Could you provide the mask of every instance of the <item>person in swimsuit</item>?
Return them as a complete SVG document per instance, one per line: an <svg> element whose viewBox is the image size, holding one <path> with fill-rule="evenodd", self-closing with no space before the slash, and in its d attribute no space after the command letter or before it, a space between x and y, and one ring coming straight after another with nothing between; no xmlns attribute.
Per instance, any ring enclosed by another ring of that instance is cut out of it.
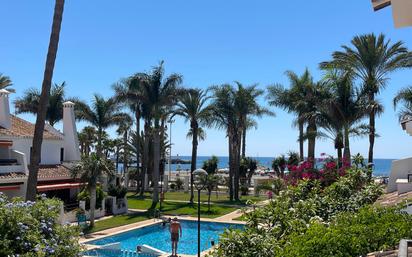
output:
<svg viewBox="0 0 412 257"><path fill-rule="evenodd" d="M171 221L170 226L170 230L172 245L172 256L177 256L177 252L179 237L183 236L182 235L182 229L180 224L177 218L176 217Z"/></svg>

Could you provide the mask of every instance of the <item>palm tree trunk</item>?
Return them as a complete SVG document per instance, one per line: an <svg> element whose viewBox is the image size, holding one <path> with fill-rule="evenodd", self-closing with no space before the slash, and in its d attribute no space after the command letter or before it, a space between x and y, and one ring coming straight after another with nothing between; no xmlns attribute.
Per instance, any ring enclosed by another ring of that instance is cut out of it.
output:
<svg viewBox="0 0 412 257"><path fill-rule="evenodd" d="M140 170L140 112L139 110L135 110L136 129L136 140L135 144L136 152L136 158L137 172L139 178L142 172L142 170ZM139 179L138 179L136 187L136 193L139 193L141 189L140 190L140 186L143 186L143 184L144 183L140 184L142 181Z"/></svg>
<svg viewBox="0 0 412 257"><path fill-rule="evenodd" d="M229 184L228 182L229 190L229 195L230 201L233 201L233 168L234 164L233 162L233 158L232 141L231 133L229 131L228 136L229 156Z"/></svg>
<svg viewBox="0 0 412 257"><path fill-rule="evenodd" d="M308 139L308 160L314 163L315 159L315 149L316 137L315 135L317 130L316 125L315 123L314 125L314 121L310 121L308 126L307 128L307 132L309 136Z"/></svg>
<svg viewBox="0 0 412 257"><path fill-rule="evenodd" d="M241 138L239 134L234 132L232 133L231 142L231 146L232 164L232 168L231 166L233 176L234 176L233 197L235 201L239 201L239 184L240 180L239 176L240 158L240 142Z"/></svg>
<svg viewBox="0 0 412 257"><path fill-rule="evenodd" d="M373 155L375 136L375 111L373 110L371 110L369 120L369 125L370 129L369 136L369 148L368 159L368 163L373 163ZM374 99L373 93L369 98L371 102L375 100Z"/></svg>
<svg viewBox="0 0 412 257"><path fill-rule="evenodd" d="M144 126L144 140L143 159L142 163L143 165L143 170L141 173L141 188L140 195L142 195L144 194L145 182L145 176L148 175L149 175L149 151L150 135L149 137L150 129L150 121L148 120L146 120Z"/></svg>
<svg viewBox="0 0 412 257"><path fill-rule="evenodd" d="M128 133L127 129L126 129L123 136L123 155L124 175L124 179L126 188L128 188L128 157L129 159L128 150Z"/></svg>
<svg viewBox="0 0 412 257"><path fill-rule="evenodd" d="M90 227L93 227L95 222L95 217L96 199L96 185L91 185L90 188L89 192L90 194L90 208L89 212L90 216Z"/></svg>
<svg viewBox="0 0 412 257"><path fill-rule="evenodd" d="M119 146L116 146L116 161L115 165L116 169L116 173L118 171L119 161L119 156L120 152L118 151L120 151Z"/></svg>
<svg viewBox="0 0 412 257"><path fill-rule="evenodd" d="M246 134L247 132L246 128L243 128L242 133L242 158L245 158L246 157L245 153L246 149Z"/></svg>
<svg viewBox="0 0 412 257"><path fill-rule="evenodd" d="M301 121L298 122L299 132L299 149L300 161L303 161L304 159L304 142L303 138L304 134L304 123Z"/></svg>
<svg viewBox="0 0 412 257"><path fill-rule="evenodd" d="M344 158L345 160L349 165L351 162L350 143L349 138L349 128L345 127L344 134Z"/></svg>
<svg viewBox="0 0 412 257"><path fill-rule="evenodd" d="M153 149L153 187L152 204L152 208L155 208L157 204L159 201L159 187L160 167L160 140L159 121L156 117L154 128Z"/></svg>
<svg viewBox="0 0 412 257"><path fill-rule="evenodd" d="M102 142L103 131L101 127L98 128L97 143L97 147L96 152L97 150L97 154L99 157L103 157L103 153Z"/></svg>
<svg viewBox="0 0 412 257"><path fill-rule="evenodd" d="M342 148L338 147L337 150L338 167L339 168L343 167L342 166Z"/></svg>
<svg viewBox="0 0 412 257"><path fill-rule="evenodd" d="M192 150L191 163L190 182L191 180L190 189L191 193L190 198L190 203L193 203L194 195L194 186L193 182L194 178L193 176L193 172L196 168L197 155L198 139L198 126L197 122L193 121L191 125L192 133L193 133L192 138Z"/></svg>
<svg viewBox="0 0 412 257"><path fill-rule="evenodd" d="M56 0L55 4L53 20L51 33L47 55L41 94L38 108L32 145L32 152L30 157L29 174L27 185L26 200L34 201L36 197L37 185L37 179L41 154L41 148L43 140L43 136L47 109L47 105L49 101L50 91L58 46L59 40L64 7L64 0Z"/></svg>

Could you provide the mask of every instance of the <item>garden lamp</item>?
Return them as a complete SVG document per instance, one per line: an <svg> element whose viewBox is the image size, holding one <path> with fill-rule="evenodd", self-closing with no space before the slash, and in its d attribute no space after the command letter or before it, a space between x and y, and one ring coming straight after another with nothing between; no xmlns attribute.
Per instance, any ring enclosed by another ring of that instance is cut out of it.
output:
<svg viewBox="0 0 412 257"><path fill-rule="evenodd" d="M201 254L200 247L200 192L205 188L205 184L202 182L202 178L206 177L208 174L205 170L201 169L197 169L193 171L194 182L195 186L198 191L198 257L200 257L200 252Z"/></svg>

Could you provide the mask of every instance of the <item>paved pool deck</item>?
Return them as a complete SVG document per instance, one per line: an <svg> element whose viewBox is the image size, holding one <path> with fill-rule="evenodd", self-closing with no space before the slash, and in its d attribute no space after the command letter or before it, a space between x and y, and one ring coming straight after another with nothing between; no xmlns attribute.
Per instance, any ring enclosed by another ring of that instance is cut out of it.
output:
<svg viewBox="0 0 412 257"><path fill-rule="evenodd" d="M99 239L110 236L136 229L156 224L163 222L161 219L150 219L126 225L108 229L92 233L86 235L79 240L79 242L85 245L88 250L96 247L89 245L86 243L93 240ZM245 224L245 222L236 220L235 219L241 216L243 213L241 209L238 209L234 211L225 215L215 218L201 218L201 221L212 222L230 223L237 224ZM197 221L197 217L185 216L177 216L182 220L186 220ZM179 254L179 256L184 257L194 257L197 255L189 255ZM211 249L209 249L201 253L201 256L205 256ZM132 212L140 211L144 211L146 210L130 209L128 210ZM159 256L161 257L166 257L170 256L170 252L167 254ZM164 218L172 218L176 216L171 216L165 215Z"/></svg>

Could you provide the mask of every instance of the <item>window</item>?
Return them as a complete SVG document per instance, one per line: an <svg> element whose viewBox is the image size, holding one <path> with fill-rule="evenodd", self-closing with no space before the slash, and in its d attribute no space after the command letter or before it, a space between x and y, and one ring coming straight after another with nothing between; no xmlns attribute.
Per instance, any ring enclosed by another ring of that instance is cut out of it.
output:
<svg viewBox="0 0 412 257"><path fill-rule="evenodd" d="M63 162L64 160L64 148L61 148L60 151L60 162Z"/></svg>

